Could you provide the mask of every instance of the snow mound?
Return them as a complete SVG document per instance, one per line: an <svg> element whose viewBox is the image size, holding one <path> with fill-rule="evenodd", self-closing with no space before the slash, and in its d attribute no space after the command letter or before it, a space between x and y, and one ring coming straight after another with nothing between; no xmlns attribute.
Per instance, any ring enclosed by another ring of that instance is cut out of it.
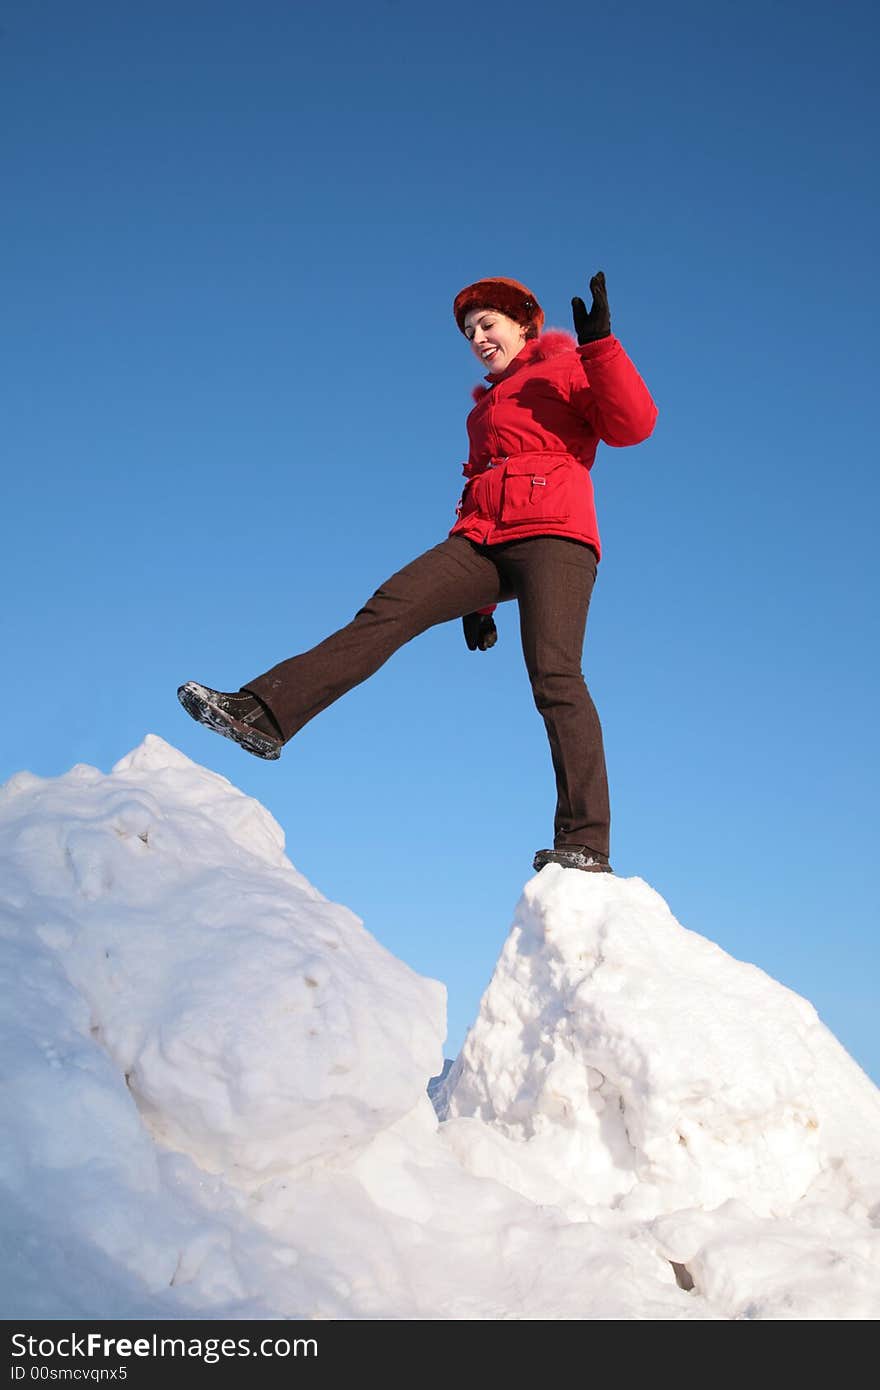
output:
<svg viewBox="0 0 880 1390"><path fill-rule="evenodd" d="M152 735L105 776L82 765L53 781L14 777L0 797L0 845L19 885L20 928L27 930L36 890L43 910L35 932L88 1009L88 1031L106 1047L156 1139L187 1153L208 1171L233 1173L242 1184L360 1147L412 1109L425 1091L425 1077L441 1070L446 1003L444 986L421 978L379 944L348 909L328 902L288 863L282 830L263 807Z"/></svg>
<svg viewBox="0 0 880 1390"><path fill-rule="evenodd" d="M741 962L675 920L664 901L642 880L578 874L550 864L526 886L510 935L460 1057L444 1083L439 1104L448 1117L475 1117L525 1146L573 1213L599 1203L645 1217L690 1204L708 1208L741 1198L760 1216L785 1212L854 1141L866 1156L880 1154L880 1093L821 1022L811 1004L752 965Z"/></svg>
<svg viewBox="0 0 880 1390"><path fill-rule="evenodd" d="M19 772L0 791L0 1087L6 1120L0 1152L0 1291L7 1317L546 1319L876 1318L880 1312L880 1096L803 999L679 924L646 883L548 867L526 885L505 946L461 1055L441 1082L446 990L391 956L350 911L325 899L288 861L281 828L257 802L152 735L106 773L83 765L54 780Z"/></svg>

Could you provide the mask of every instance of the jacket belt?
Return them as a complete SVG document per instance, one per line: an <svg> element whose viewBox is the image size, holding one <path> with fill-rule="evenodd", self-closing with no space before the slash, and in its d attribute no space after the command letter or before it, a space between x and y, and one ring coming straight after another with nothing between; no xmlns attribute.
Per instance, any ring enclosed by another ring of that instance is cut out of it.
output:
<svg viewBox="0 0 880 1390"><path fill-rule="evenodd" d="M566 450L550 450L543 449L516 451L510 454L493 456L486 464L464 463L462 470L463 475L470 479L483 473L488 470L502 465L512 459L531 456L537 457L558 456L575 458Z"/></svg>

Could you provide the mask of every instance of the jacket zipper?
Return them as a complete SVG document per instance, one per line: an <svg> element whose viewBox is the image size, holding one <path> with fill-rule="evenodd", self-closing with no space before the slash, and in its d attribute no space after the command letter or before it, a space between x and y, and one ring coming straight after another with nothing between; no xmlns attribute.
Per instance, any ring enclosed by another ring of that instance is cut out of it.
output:
<svg viewBox="0 0 880 1390"><path fill-rule="evenodd" d="M495 445L492 456L494 458L500 456L500 440L498 434L496 423L496 418L497 406L494 398L491 408L491 430L495 440Z"/></svg>

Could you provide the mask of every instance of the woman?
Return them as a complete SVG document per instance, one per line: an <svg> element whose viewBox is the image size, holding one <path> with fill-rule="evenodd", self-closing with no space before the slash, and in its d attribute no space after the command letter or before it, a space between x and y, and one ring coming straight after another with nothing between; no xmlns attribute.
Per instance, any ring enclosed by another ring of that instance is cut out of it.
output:
<svg viewBox="0 0 880 1390"><path fill-rule="evenodd" d="M401 645L435 624L462 617L468 649L488 651L498 635L492 614L498 602L517 598L524 656L535 702L547 729L557 787L553 849L536 853L535 870L550 862L593 872L609 872L610 813L601 727L580 668L587 613L601 551L590 474L599 440L618 447L639 443L651 434L658 411L637 371L611 329L604 273L591 279L592 304L589 313L580 297L571 299L577 342L563 331L543 332L544 314L533 294L517 281L495 276L465 287L454 300L453 313L476 358L489 369L467 421L470 449L457 519L447 538L386 580L346 626L309 651L286 660L229 694L188 681L177 694L191 716L261 758L278 759L283 745L314 716L377 670Z"/></svg>

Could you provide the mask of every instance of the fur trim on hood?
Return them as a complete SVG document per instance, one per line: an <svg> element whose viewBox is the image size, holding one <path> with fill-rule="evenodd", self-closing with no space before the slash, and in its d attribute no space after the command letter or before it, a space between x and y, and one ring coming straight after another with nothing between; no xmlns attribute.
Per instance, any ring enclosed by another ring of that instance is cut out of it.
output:
<svg viewBox="0 0 880 1390"><path fill-rule="evenodd" d="M551 328L542 333L537 339L527 340L523 350L528 364L556 356L564 352L577 350L578 344L576 338L566 330ZM476 385L472 391L472 398L476 404L489 392L490 388L484 385Z"/></svg>

